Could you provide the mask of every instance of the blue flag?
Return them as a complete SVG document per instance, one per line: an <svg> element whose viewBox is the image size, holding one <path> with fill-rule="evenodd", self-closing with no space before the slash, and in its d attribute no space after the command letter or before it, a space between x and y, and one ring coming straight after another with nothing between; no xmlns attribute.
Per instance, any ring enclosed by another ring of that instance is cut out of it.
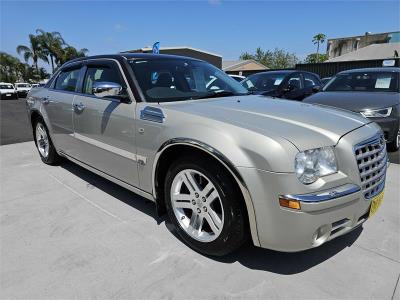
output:
<svg viewBox="0 0 400 300"><path fill-rule="evenodd" d="M155 42L153 45L152 49L152 53L155 54L159 54L160 46L160 42Z"/></svg>

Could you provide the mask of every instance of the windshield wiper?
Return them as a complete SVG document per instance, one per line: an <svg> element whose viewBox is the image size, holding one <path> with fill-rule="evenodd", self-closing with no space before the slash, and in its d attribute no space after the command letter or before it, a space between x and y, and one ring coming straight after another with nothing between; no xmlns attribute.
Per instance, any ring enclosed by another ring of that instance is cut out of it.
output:
<svg viewBox="0 0 400 300"><path fill-rule="evenodd" d="M238 96L247 95L245 94L239 94L229 91L228 91L222 90L224 91L219 91L210 93L203 96L197 97L194 99L199 99L214 98L223 97L234 96Z"/></svg>

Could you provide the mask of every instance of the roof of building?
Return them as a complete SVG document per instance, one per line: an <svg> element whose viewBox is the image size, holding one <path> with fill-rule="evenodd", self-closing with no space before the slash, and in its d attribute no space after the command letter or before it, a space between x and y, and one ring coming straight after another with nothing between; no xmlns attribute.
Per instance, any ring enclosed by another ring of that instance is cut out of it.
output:
<svg viewBox="0 0 400 300"><path fill-rule="evenodd" d="M329 38L328 41L335 40L344 40L357 38L361 38L366 36L366 34L361 34L363 35L360 35L344 37L333 38ZM392 31L392 32L374 33L368 33L368 36L372 36L388 34L393 34L400 33L400 31Z"/></svg>
<svg viewBox="0 0 400 300"><path fill-rule="evenodd" d="M395 50L399 56L400 52L400 43L386 43L384 44L372 44L352 52L347 53L340 56L329 59L327 62L353 61L358 60L388 59L395 57Z"/></svg>
<svg viewBox="0 0 400 300"><path fill-rule="evenodd" d="M222 57L221 55L198 49L192 47L184 46L175 46L173 47L160 47L160 51L165 50L180 50L185 49L189 50L203 53L214 56L223 58ZM144 52L148 52L152 51L152 47L144 47L142 48L130 50L120 52L122 53L127 53Z"/></svg>
<svg viewBox="0 0 400 300"><path fill-rule="evenodd" d="M254 64L257 66L256 70L265 70L269 68L266 66L254 60L228 60L222 62L222 69L225 71L230 71L235 70L235 71L239 70L243 68L243 66L250 64Z"/></svg>

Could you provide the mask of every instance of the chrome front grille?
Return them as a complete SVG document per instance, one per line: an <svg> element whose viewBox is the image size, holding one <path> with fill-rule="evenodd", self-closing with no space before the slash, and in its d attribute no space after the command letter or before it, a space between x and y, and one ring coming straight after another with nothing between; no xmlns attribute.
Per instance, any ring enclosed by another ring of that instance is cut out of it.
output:
<svg viewBox="0 0 400 300"><path fill-rule="evenodd" d="M378 135L355 146L355 155L357 162L361 180L362 190L366 199L372 198L383 190L385 182L387 159L386 144L383 135Z"/></svg>

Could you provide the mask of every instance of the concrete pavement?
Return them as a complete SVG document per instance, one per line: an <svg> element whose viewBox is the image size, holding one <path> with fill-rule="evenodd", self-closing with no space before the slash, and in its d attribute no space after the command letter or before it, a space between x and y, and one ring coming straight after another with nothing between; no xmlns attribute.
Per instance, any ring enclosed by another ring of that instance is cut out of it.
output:
<svg viewBox="0 0 400 300"><path fill-rule="evenodd" d="M24 299L87 298L110 299L183 299L262 299L271 298L328 299L332 298L373 299L399 299L400 253L399 241L400 233L400 215L399 196L400 166L393 164L389 167L384 202L375 216L366 222L362 228L318 248L299 253L287 254L247 246L231 256L217 259L203 256L188 248L171 233L169 223L155 215L154 204L88 171L69 162L53 167L42 164L32 142L0 146L0 178L1 182L0 201L0 294L2 299L20 298Z"/></svg>

